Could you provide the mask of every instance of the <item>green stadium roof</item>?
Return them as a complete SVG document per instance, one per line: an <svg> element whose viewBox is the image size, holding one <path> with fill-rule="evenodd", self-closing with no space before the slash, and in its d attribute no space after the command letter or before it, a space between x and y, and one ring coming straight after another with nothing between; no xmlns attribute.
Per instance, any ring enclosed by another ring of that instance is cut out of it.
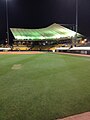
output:
<svg viewBox="0 0 90 120"><path fill-rule="evenodd" d="M70 37L75 37L76 33L76 32L69 29L58 24L55 23L49 26L49 27L37 29L29 29L15 28L10 28L11 31L16 41L17 40L27 40L34 41L49 40L57 40L55 39L59 40L57 39L62 40L67 38L68 39L72 38ZM83 36L82 35L78 33L77 36L79 37Z"/></svg>

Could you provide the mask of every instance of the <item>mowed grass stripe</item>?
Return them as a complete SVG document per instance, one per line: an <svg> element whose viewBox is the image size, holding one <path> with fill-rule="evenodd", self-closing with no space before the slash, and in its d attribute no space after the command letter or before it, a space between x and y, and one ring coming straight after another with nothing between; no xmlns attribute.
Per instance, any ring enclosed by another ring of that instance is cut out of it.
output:
<svg viewBox="0 0 90 120"><path fill-rule="evenodd" d="M74 114L83 112L88 111L90 110L90 91L90 86L89 88L90 82L90 73L89 75L90 67L90 58L63 55L49 54L44 54L40 55L0 55L0 66L2 66L2 68L0 71L3 74L0 74L0 119L3 120L54 120L54 119L59 117L60 118ZM17 64L15 65L20 64L22 68L18 69L11 69L13 65Z"/></svg>

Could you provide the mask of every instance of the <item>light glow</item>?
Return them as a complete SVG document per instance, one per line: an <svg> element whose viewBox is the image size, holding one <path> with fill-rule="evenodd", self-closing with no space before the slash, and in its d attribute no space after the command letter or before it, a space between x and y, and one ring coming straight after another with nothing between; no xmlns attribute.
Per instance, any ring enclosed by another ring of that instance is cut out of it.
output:
<svg viewBox="0 0 90 120"><path fill-rule="evenodd" d="M76 32L64 27L60 25L55 23L55 24L52 25L46 28L38 29L28 29L14 28L10 28L11 31L14 36L15 39L18 40L34 40L35 41L47 39L48 40L53 40L57 39L70 38L75 36ZM77 33L78 37L82 36L82 35L78 33L78 35Z"/></svg>

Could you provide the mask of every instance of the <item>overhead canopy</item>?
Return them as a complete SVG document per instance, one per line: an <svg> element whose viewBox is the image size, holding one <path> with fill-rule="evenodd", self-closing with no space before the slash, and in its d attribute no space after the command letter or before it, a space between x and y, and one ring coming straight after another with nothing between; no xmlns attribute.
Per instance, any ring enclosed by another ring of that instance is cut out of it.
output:
<svg viewBox="0 0 90 120"><path fill-rule="evenodd" d="M35 29L29 29L15 28L10 28L11 31L13 35L16 40L26 40L35 41L50 40L58 40L59 39L60 40L67 39L65 38L70 39L71 37L75 37L76 33L76 32L69 29L58 24L55 23L50 26L45 28ZM81 34L77 33L77 36L79 37L83 36Z"/></svg>

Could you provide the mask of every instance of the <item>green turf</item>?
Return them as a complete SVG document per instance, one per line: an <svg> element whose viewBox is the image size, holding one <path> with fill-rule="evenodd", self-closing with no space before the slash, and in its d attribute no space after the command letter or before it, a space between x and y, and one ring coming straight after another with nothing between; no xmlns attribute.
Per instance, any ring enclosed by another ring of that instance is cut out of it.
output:
<svg viewBox="0 0 90 120"><path fill-rule="evenodd" d="M90 58L84 57L75 57L77 56L62 55L52 54L48 53L50 54L29 55L0 55L0 120L54 120L59 117L62 118L71 115L88 111L90 111ZM22 66L18 69L12 69L13 66L18 65L18 64Z"/></svg>

